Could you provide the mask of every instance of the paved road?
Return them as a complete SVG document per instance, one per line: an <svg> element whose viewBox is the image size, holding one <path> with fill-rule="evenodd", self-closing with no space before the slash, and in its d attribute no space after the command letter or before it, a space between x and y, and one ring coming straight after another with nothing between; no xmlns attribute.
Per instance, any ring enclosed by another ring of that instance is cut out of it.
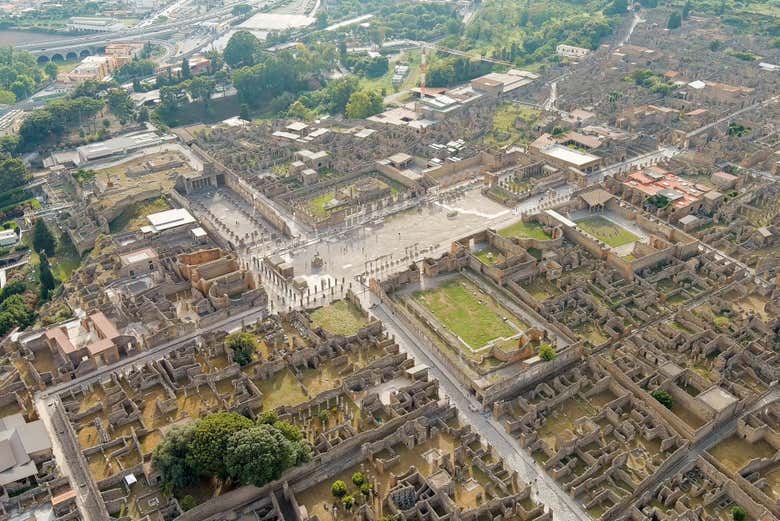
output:
<svg viewBox="0 0 780 521"><path fill-rule="evenodd" d="M577 521L589 519L588 515L578 503L568 495L554 479L548 475L518 443L504 429L489 413L479 413L472 410L480 406L476 400L463 392L461 384L436 358L418 347L423 343L410 331L397 321L373 295L366 293L362 296L376 305L369 311L383 322L388 333L394 336L401 349L413 357L416 363L428 365L430 375L439 381L441 391L458 409L465 420L490 446L494 447L508 465L515 470L524 482L533 483L534 494L546 507L554 511L554 519L564 521Z"/></svg>
<svg viewBox="0 0 780 521"><path fill-rule="evenodd" d="M199 328L178 338L132 356L123 359L115 363L101 367L95 371L69 381L58 384L38 393L37 396L45 398L57 395L66 390L94 383L113 373L121 373L135 367L160 359L172 351L201 335L207 332L222 330L229 331L239 327L243 323L250 323L262 317L263 309L253 308L246 311L224 319L206 328Z"/></svg>
<svg viewBox="0 0 780 521"><path fill-rule="evenodd" d="M628 171L635 168L653 165L661 161L670 159L683 152L676 147L670 146L666 146L650 152L636 156L625 161L615 163L593 173L589 178L589 184L596 184L602 181L607 177L613 176L621 172Z"/></svg>
<svg viewBox="0 0 780 521"><path fill-rule="evenodd" d="M729 114L713 122L703 126L686 134L686 138L692 138L710 129L728 121L744 113L770 104L780 102L780 95L776 95L768 99L743 108Z"/></svg>
<svg viewBox="0 0 780 521"><path fill-rule="evenodd" d="M730 436L735 431L739 418L750 412L755 412L780 399L780 389L773 389L755 402L752 406L742 413L737 415L688 447L678 460L658 473L653 481L655 486L663 483L675 476L679 475L691 465L708 450ZM640 490L633 494L631 503L648 490ZM614 513L611 517L613 519L625 513L625 509Z"/></svg>
<svg viewBox="0 0 780 521"><path fill-rule="evenodd" d="M90 475L89 467L82 454L80 445L73 429L66 417L59 398L60 393L69 389L79 388L104 379L111 374L120 374L133 368L162 358L170 352L192 340L206 332L220 330L231 331L246 323L262 318L263 310L254 308L220 321L206 328L198 328L192 332L156 347L106 366L86 375L49 388L36 394L35 404L39 417L43 420L52 439L54 454L64 476L68 476L77 494L77 501L80 511L87 521L102 521L109 519L99 491Z"/></svg>

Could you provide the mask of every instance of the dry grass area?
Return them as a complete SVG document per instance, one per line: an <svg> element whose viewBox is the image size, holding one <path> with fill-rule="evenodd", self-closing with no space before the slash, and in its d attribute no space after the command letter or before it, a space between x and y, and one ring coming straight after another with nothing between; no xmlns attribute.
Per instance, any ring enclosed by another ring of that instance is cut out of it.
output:
<svg viewBox="0 0 780 521"><path fill-rule="evenodd" d="M311 313L312 322L314 327L320 327L332 334L349 336L353 335L368 324L368 322L357 306L345 300L340 300L329 305L318 309Z"/></svg>

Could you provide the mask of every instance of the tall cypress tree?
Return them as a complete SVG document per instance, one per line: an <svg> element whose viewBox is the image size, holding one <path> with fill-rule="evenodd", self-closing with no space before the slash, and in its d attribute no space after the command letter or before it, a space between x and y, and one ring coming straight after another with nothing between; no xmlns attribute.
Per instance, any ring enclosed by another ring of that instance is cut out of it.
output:
<svg viewBox="0 0 780 521"><path fill-rule="evenodd" d="M45 252L40 252L40 263L38 268L41 287L40 292L41 299L47 300L51 291L56 287L56 280L52 272L48 259L48 257Z"/></svg>
<svg viewBox="0 0 780 521"><path fill-rule="evenodd" d="M33 233L33 247L36 252L45 252L49 257L55 254L56 241L43 220L39 218L35 223Z"/></svg>

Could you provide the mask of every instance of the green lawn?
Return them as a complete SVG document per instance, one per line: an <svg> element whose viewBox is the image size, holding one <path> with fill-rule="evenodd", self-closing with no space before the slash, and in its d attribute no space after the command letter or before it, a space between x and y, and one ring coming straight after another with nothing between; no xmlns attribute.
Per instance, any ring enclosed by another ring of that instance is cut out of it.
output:
<svg viewBox="0 0 780 521"><path fill-rule="evenodd" d="M529 141L529 135L527 135L526 130L534 127L539 122L541 112L538 110L509 103L507 103L498 107L493 117L491 130L485 138L485 143L492 146L503 146L518 142L525 142Z"/></svg>
<svg viewBox="0 0 780 521"><path fill-rule="evenodd" d="M368 324L368 322L356 306L345 300L341 300L318 309L311 313L312 324L314 328L321 327L332 334L350 336L356 333Z"/></svg>
<svg viewBox="0 0 780 521"><path fill-rule="evenodd" d="M536 222L525 222L521 220L521 221L502 229L498 230L498 234L504 237L513 238L518 237L531 238L541 240L548 240L552 238L550 234L546 233L543 226Z"/></svg>
<svg viewBox="0 0 780 521"><path fill-rule="evenodd" d="M446 327L474 349L478 349L496 338L509 337L515 334L515 330L503 321L499 312L505 312L493 305L488 296L479 292L477 297L473 293L476 289L473 285L467 284L463 278L458 277L441 285L435 289L413 293L414 300L426 308Z"/></svg>
<svg viewBox="0 0 780 521"><path fill-rule="evenodd" d="M326 209L326 206L335 198L335 193L331 191L327 192L327 193L314 197L307 202L307 206L312 215L317 218L325 218L330 214L330 210Z"/></svg>
<svg viewBox="0 0 780 521"><path fill-rule="evenodd" d="M617 247L634 242L639 240L639 237L622 227L600 216L590 216L575 222L581 229L612 247Z"/></svg>
<svg viewBox="0 0 780 521"><path fill-rule="evenodd" d="M387 73L377 78L360 77L360 88L368 90L375 90L380 91L384 88L387 95L391 94L415 87L419 80L421 72L420 69L420 56L419 51L410 51L405 53L399 60L390 62ZM407 64L410 68L409 73L402 83L396 87L392 83L395 66L400 64Z"/></svg>
<svg viewBox="0 0 780 521"><path fill-rule="evenodd" d="M483 263L489 266L504 261L504 257L498 250L488 247L472 254Z"/></svg>

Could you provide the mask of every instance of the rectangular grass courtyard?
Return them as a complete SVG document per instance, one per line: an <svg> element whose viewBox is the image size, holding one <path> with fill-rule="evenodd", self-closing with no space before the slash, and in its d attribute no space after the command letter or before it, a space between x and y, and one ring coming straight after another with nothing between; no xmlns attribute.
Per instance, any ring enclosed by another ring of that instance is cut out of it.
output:
<svg viewBox="0 0 780 521"><path fill-rule="evenodd" d="M346 300L340 300L315 310L310 315L314 327L320 327L332 334L339 335L350 336L356 334L359 330L368 325L368 320L364 317L359 308Z"/></svg>
<svg viewBox="0 0 780 521"><path fill-rule="evenodd" d="M514 322L518 328L524 328L511 313L496 303L492 299L463 277L457 277L443 283L434 289L416 292L411 296L416 302L431 312L440 323L460 338L473 350L479 349L495 339L511 337L519 332L503 319L506 317Z"/></svg>
<svg viewBox="0 0 780 521"><path fill-rule="evenodd" d="M511 238L519 237L536 239L541 240L548 240L552 238L550 234L546 233L543 226L539 223L535 222L525 222L521 220L516 223L496 231L501 236Z"/></svg>
<svg viewBox="0 0 780 521"><path fill-rule="evenodd" d="M615 223L601 216L589 216L577 221L576 224L584 231L612 247L618 247L638 241L640 238L636 235Z"/></svg>

